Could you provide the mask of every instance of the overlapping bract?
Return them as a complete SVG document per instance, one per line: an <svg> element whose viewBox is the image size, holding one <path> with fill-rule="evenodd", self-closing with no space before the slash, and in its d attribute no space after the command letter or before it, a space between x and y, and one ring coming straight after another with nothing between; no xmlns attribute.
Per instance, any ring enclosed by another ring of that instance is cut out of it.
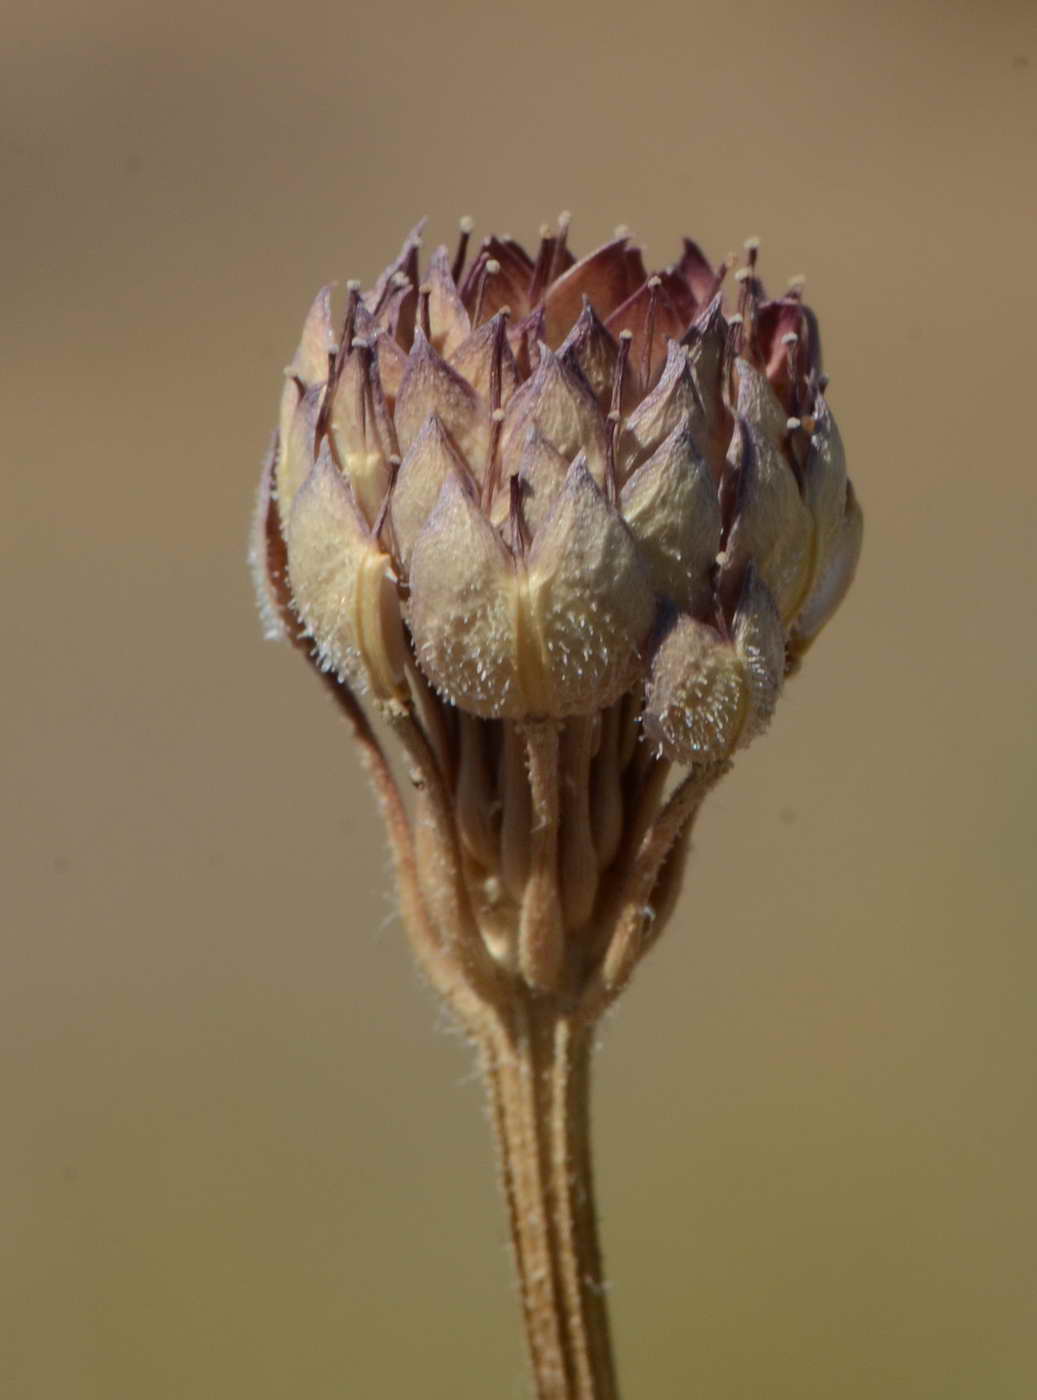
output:
<svg viewBox="0 0 1037 1400"><path fill-rule="evenodd" d="M485 720L592 715L643 685L645 732L671 757L687 763L716 761L760 731L770 717L787 668L806 649L840 602L852 578L860 547L861 519L824 389L816 324L796 289L767 302L756 273L754 248L737 274L737 311L725 316L722 285L727 268L714 269L690 240L673 266L648 277L638 247L624 234L578 261L569 253L564 223L532 259L513 239L486 238L465 273L463 253L437 249L421 273L418 230L368 293L349 283L343 327L335 331L328 288L316 297L287 376L268 494L275 494L292 603L323 664L381 703L403 695L407 666L417 666L443 699Z"/></svg>

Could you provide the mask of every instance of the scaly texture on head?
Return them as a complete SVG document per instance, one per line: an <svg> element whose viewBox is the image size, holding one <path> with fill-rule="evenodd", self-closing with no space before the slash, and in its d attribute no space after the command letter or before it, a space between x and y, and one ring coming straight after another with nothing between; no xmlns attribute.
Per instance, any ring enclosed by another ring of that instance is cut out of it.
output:
<svg viewBox="0 0 1037 1400"><path fill-rule="evenodd" d="M315 298L286 378L274 455L264 481L253 555L266 629L301 641L324 672L403 726L424 754L449 824L434 863L414 842L423 898L451 864L456 912L504 976L525 976L521 950L538 835L545 781L559 783L552 821L552 887L559 906L556 952L537 974L577 997L605 964L610 927L661 815L671 765L716 773L769 722L783 684L847 592L861 545L861 516L826 397L817 324L797 285L769 301L758 275L755 239L740 268L714 267L689 238L672 264L650 275L636 242L624 232L578 260L570 250L566 215L531 255L511 237L487 236L468 261L469 223L454 254L440 246L422 267L420 225L368 292L351 281L337 322L329 287Z"/></svg>

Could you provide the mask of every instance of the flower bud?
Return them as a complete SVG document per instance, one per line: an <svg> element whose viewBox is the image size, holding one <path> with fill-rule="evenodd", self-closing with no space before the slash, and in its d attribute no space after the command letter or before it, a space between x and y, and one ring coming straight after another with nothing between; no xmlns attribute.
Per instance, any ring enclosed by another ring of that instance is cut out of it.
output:
<svg viewBox="0 0 1037 1400"><path fill-rule="evenodd" d="M712 570L720 545L721 523L719 502L710 469L696 452L688 425L680 422L649 459L629 479L621 491L621 511L641 549L654 590L682 610L695 614L708 613L712 598Z"/></svg>
<svg viewBox="0 0 1037 1400"><path fill-rule="evenodd" d="M354 498L368 524L373 523L389 485L389 460L395 451L391 424L370 345L358 339L349 351L332 390L329 423L336 457L352 489Z"/></svg>
<svg viewBox="0 0 1037 1400"><path fill-rule="evenodd" d="M713 627L682 614L662 642L653 663L643 721L645 734L670 759L685 764L711 763L726 759L734 750L745 724L749 709L749 691L745 668L732 645L724 641Z"/></svg>
<svg viewBox="0 0 1037 1400"><path fill-rule="evenodd" d="M544 340L551 346L560 345L580 316L586 302L596 309L599 316L607 316L627 300L643 278L634 280L628 255L629 239L624 235L595 250L569 268L558 280L548 286L544 300Z"/></svg>
<svg viewBox="0 0 1037 1400"><path fill-rule="evenodd" d="M692 436L702 437L703 421L700 404L688 361L687 349L671 339L668 348L666 363L659 380L630 416L621 442L625 476L642 463L678 428L685 427Z"/></svg>
<svg viewBox="0 0 1037 1400"><path fill-rule="evenodd" d="M316 296L304 323L301 339L292 361L286 373L298 381L304 390L327 383L329 375L329 360L337 348L331 320L330 286L325 286Z"/></svg>
<svg viewBox="0 0 1037 1400"><path fill-rule="evenodd" d="M404 454L391 498L391 515L401 562L408 567L415 540L431 513L447 480L456 474L461 480L468 476L463 459L455 448L438 415L432 413Z"/></svg>
<svg viewBox="0 0 1037 1400"><path fill-rule="evenodd" d="M564 364L546 345L542 345L539 364L535 374L515 394L506 410L501 445L505 458L518 455L530 429L535 426L543 437L570 462L581 450L585 453L592 475L600 482L604 480L606 451L605 426L601 411L589 387L577 370Z"/></svg>
<svg viewBox="0 0 1037 1400"><path fill-rule="evenodd" d="M507 405L519 382L518 370L513 352L506 335L502 335L498 320L508 321L503 312L491 320L485 322L459 345L450 360L450 367L466 380L481 398L489 405L494 395L494 376L499 376L500 405Z"/></svg>
<svg viewBox="0 0 1037 1400"><path fill-rule="evenodd" d="M419 328L416 333L407 368L396 402L395 421L400 448L406 452L415 441L429 417L435 414L456 448L480 476L484 470L489 428L489 410L468 382L442 359Z"/></svg>
<svg viewBox="0 0 1037 1400"><path fill-rule="evenodd" d="M784 676L785 636L774 600L753 564L747 568L729 642L712 627L687 616L679 617L659 648L653 664L644 719L645 732L671 758L684 763L716 762L729 756L737 747L746 745L765 728L772 715Z"/></svg>
<svg viewBox="0 0 1037 1400"><path fill-rule="evenodd" d="M570 462L544 436L535 424L529 428L518 464L518 476L522 491L522 507L525 520L532 535L536 535L552 513L565 484ZM508 503L506 494L502 489L499 499L507 511Z"/></svg>
<svg viewBox="0 0 1037 1400"><path fill-rule="evenodd" d="M406 647L389 557L383 552L365 522L325 442L309 476L297 494L288 519L286 534L289 579L295 606L317 649L320 663L362 690L369 688L376 699L389 701L401 693Z"/></svg>
<svg viewBox="0 0 1037 1400"><path fill-rule="evenodd" d="M451 273L449 256L446 248L441 246L433 253L424 285L428 289L429 337L432 345L442 357L449 360L470 335L472 330L470 318L458 292Z"/></svg>
<svg viewBox="0 0 1037 1400"><path fill-rule="evenodd" d="M632 683L639 671L639 653L655 618L654 597L632 533L596 485L581 454L570 469L556 507L534 538L527 562L529 616L536 638L545 705L533 711L559 715L586 713L613 703Z"/></svg>
<svg viewBox="0 0 1037 1400"><path fill-rule="evenodd" d="M459 480L450 479L414 545L410 571L411 599L409 617L419 663L440 694L474 714L492 718L557 717L588 712L612 702L630 686L639 667L639 649L651 627L656 606L630 531L599 490L580 457L570 469L552 510L533 538L528 552L510 552Z"/></svg>
<svg viewBox="0 0 1037 1400"><path fill-rule="evenodd" d="M817 324L795 287L777 301L764 301L753 243L737 274L737 312L725 314L720 270L688 239L674 264L652 275L626 232L579 260L568 249L567 220L530 256L511 238L486 237L464 272L470 226L453 258L440 246L421 270L419 224L370 291L349 282L342 345L336 345L328 287L313 301L283 389L275 453L263 490L266 551L254 545L264 617L293 606L314 641L320 663L382 700L408 695L410 654L443 701L486 719L592 717L627 694L637 715L647 686L646 730L673 755L692 762L727 754L767 724L789 661L800 658L843 597L860 554L861 518L821 379Z"/></svg>
<svg viewBox="0 0 1037 1400"><path fill-rule="evenodd" d="M560 362L578 371L590 387L603 411L609 412L619 350L617 342L601 321L588 300L558 352ZM628 389L627 398L632 397L632 389Z"/></svg>
<svg viewBox="0 0 1037 1400"><path fill-rule="evenodd" d="M525 713L519 678L518 635L518 583L513 563L502 540L457 476L451 473L442 488L437 503L415 541L410 563L410 603L408 619L419 664L439 693L449 701L478 716L489 718Z"/></svg>
<svg viewBox="0 0 1037 1400"><path fill-rule="evenodd" d="M727 463L733 478L734 518L727 538L719 578L720 595L728 604L736 597L746 566L752 560L773 595L783 621L788 624L801 606L809 579L813 525L791 464L784 454L778 432L784 430L786 420L776 402L771 403L769 386L748 366L740 366L739 414Z"/></svg>
<svg viewBox="0 0 1037 1400"><path fill-rule="evenodd" d="M312 468L315 453L316 427L325 392L324 386L314 386L306 390L300 398L294 379L287 379L285 386L285 400L282 406L282 429L275 478L282 519L286 519L296 495Z"/></svg>
<svg viewBox="0 0 1037 1400"><path fill-rule="evenodd" d="M811 438L804 471L804 500L813 518L815 534L810 584L792 630L793 645L798 654L803 652L837 608L852 580L860 551L862 536L862 515L846 473L842 440L827 404L819 395L814 415L816 426Z"/></svg>

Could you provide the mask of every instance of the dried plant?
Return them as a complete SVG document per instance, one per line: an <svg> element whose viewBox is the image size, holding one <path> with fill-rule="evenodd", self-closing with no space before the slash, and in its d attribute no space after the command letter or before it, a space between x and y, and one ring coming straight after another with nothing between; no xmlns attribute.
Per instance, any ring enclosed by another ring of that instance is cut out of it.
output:
<svg viewBox="0 0 1037 1400"><path fill-rule="evenodd" d="M764 300L753 239L735 277L737 311L724 315L724 277L688 239L676 264L651 277L627 232L577 262L569 250L565 215L532 258L512 238L487 237L468 266L469 221L454 256L440 246L421 273L419 228L369 292L350 282L340 331L334 329L329 288L317 295L286 378L278 431L262 480L252 552L266 633L293 642L319 670L352 727L387 825L407 929L421 967L479 1048L495 1125L533 1372L540 1400L604 1400L617 1394L592 1189L588 1107L592 1030L666 926L680 888L692 825L704 798L744 746L766 726L782 686L848 589L860 549L861 519L824 389L817 325L796 284L777 300ZM395 738L414 794L405 802L382 743Z"/></svg>

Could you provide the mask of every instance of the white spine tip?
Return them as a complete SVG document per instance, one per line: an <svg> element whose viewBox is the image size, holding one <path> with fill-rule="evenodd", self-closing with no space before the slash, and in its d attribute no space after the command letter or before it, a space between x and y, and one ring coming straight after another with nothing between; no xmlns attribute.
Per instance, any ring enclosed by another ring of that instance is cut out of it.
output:
<svg viewBox="0 0 1037 1400"><path fill-rule="evenodd" d="M802 421L797 417L789 417L786 422L786 429L790 432L798 431L802 426Z"/></svg>
<svg viewBox="0 0 1037 1400"><path fill-rule="evenodd" d="M734 274L735 281L741 283L753 276L752 268L742 266L737 269Z"/></svg>
<svg viewBox="0 0 1037 1400"><path fill-rule="evenodd" d="M505 417L505 413L503 409L500 408L493 410L490 416L493 423L502 423Z"/></svg>
<svg viewBox="0 0 1037 1400"><path fill-rule="evenodd" d="M494 259L488 259L485 264L485 270L488 275L494 275L500 272L501 266L498 260Z"/></svg>
<svg viewBox="0 0 1037 1400"><path fill-rule="evenodd" d="M462 233L471 234L475 226L475 221L472 216L466 215L459 218L459 228Z"/></svg>
<svg viewBox="0 0 1037 1400"><path fill-rule="evenodd" d="M661 278L657 275L654 275L649 278L646 284L648 288L654 290L659 288L662 284Z"/></svg>
<svg viewBox="0 0 1037 1400"><path fill-rule="evenodd" d="M798 343L799 337L796 332L789 332L782 336L781 343L786 346Z"/></svg>
<svg viewBox="0 0 1037 1400"><path fill-rule="evenodd" d="M801 291L805 286L807 279L805 274L796 274L788 279L788 285L790 290L797 291Z"/></svg>
<svg viewBox="0 0 1037 1400"><path fill-rule="evenodd" d="M744 319L741 313L736 313L728 318L728 324L731 325L738 326L742 325Z"/></svg>
<svg viewBox="0 0 1037 1400"><path fill-rule="evenodd" d="M633 332L628 328L621 331L619 337L621 341L631 342L633 339Z"/></svg>
<svg viewBox="0 0 1037 1400"><path fill-rule="evenodd" d="M558 226L560 231L564 231L568 229L571 223L572 217L571 211L567 210L562 210L558 217Z"/></svg>
<svg viewBox="0 0 1037 1400"><path fill-rule="evenodd" d="M366 349L370 348L370 341L364 337L354 337L351 343L351 348L355 350L358 349Z"/></svg>
<svg viewBox="0 0 1037 1400"><path fill-rule="evenodd" d="M616 239L623 239L631 236L631 231L629 226L623 223L616 225L613 232Z"/></svg>
<svg viewBox="0 0 1037 1400"><path fill-rule="evenodd" d="M361 282L356 279L349 279L346 283L346 287L349 292L357 292L361 291Z"/></svg>
<svg viewBox="0 0 1037 1400"><path fill-rule="evenodd" d="M760 247L761 241L759 237L752 236L744 240L743 248L748 252L758 252Z"/></svg>

